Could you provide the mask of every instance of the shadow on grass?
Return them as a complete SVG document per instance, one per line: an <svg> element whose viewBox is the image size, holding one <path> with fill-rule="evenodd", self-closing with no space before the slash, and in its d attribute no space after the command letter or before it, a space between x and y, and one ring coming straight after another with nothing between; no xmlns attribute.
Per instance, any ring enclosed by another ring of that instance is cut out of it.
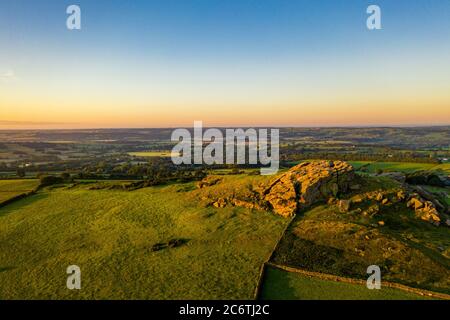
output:
<svg viewBox="0 0 450 320"><path fill-rule="evenodd" d="M0 273L8 271L15 269L16 268L11 266L7 266L5 267L0 267Z"/></svg>
<svg viewBox="0 0 450 320"><path fill-rule="evenodd" d="M31 205L40 200L44 199L48 197L48 194L44 193L38 193L26 197L26 198L21 199L13 202L1 208L0 209L0 217L6 216L13 213L18 210Z"/></svg>
<svg viewBox="0 0 450 320"><path fill-rule="evenodd" d="M401 242L410 247L418 250L427 256L435 262L444 266L450 269L450 259L446 258L439 252L426 246L430 238L448 239L449 234L447 228L437 227L427 222L419 220L412 211L398 209L396 212L389 212L384 214L379 218L384 220L387 226L379 229L381 233L398 241ZM402 231L406 231L411 234L420 241L413 241L404 236ZM399 217L402 210L403 211L404 221ZM447 247L446 241L442 241L442 246Z"/></svg>
<svg viewBox="0 0 450 320"><path fill-rule="evenodd" d="M151 249L152 252L160 251L164 249L175 248L182 246L186 244L190 241L190 239L180 238L178 239L172 239L167 242L163 242L154 244Z"/></svg>
<svg viewBox="0 0 450 320"><path fill-rule="evenodd" d="M281 272L273 268L267 266L263 277L261 291L260 291L258 299L263 300L298 300L298 294L296 290L293 286L289 278L289 272Z"/></svg>
<svg viewBox="0 0 450 320"><path fill-rule="evenodd" d="M411 247L420 251L434 261L447 267L448 268L450 268L450 259L449 259L445 257L440 253L428 247L424 244L409 240L391 231L388 231L383 233L394 238L400 242L402 242L406 244Z"/></svg>

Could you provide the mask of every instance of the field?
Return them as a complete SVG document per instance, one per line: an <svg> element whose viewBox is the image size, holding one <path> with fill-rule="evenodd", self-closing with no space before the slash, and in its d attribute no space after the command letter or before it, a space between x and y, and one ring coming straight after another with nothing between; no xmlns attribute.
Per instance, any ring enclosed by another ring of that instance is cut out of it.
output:
<svg viewBox="0 0 450 320"><path fill-rule="evenodd" d="M132 152L128 153L129 155L139 157L171 157L171 151L165 151L161 152L157 151L145 151L141 152Z"/></svg>
<svg viewBox="0 0 450 320"><path fill-rule="evenodd" d="M271 267L267 267L266 270L261 294L261 298L269 300L312 300L403 300L426 299L425 297L410 293L397 289L383 287L379 290L369 290L363 285L323 280L296 273L286 271Z"/></svg>
<svg viewBox="0 0 450 320"><path fill-rule="evenodd" d="M230 169L209 170L209 175L199 187L196 181L181 183L172 181L168 184L128 191L122 186L134 184L136 180L111 180L81 179L40 189L38 193L0 208L0 299L253 299L261 267L276 246L271 262L316 272L365 280L367 265L380 265L384 280L442 293L449 293L450 255L449 228L435 226L417 219L412 211L399 203L385 206L375 215L362 215L372 205L364 199L344 214L333 205L322 202L298 213L282 237L282 232L290 221L268 211L259 211L250 206L238 207L229 205L219 208L219 199L251 200L260 186L268 183L273 177L252 174L258 169L241 169L239 175ZM396 289L368 290L365 286L318 279L275 269L267 268L260 296L264 299L419 299L424 297ZM387 177L363 175L357 177L358 189L342 195L342 199L352 199L363 193L381 189L394 193L399 184ZM0 180L0 195L19 194L35 189L38 180ZM82 290L71 291L66 288L66 268L71 265L79 265L82 273ZM388 168L402 165L397 163L360 162L352 164L359 168L363 165L375 171L378 165ZM425 186L429 191L448 194L448 189ZM429 165L404 163L403 170L411 170L412 165L424 167Z"/></svg>
<svg viewBox="0 0 450 320"><path fill-rule="evenodd" d="M0 299L35 299L39 298L62 299L117 299L121 298L142 299L251 299L258 280L260 267L276 243L287 221L272 214L240 208L203 208L194 203L186 191L194 188L193 184L181 184L163 187L144 188L136 191L88 190L89 184L46 190L0 209ZM66 288L66 268L71 264L79 265L82 273L82 290L71 291ZM152 251L154 245L172 239L181 239L182 246Z"/></svg>
<svg viewBox="0 0 450 320"><path fill-rule="evenodd" d="M386 162L380 162L358 161L348 161L358 170L364 167L367 172L374 173L378 170L389 171L396 171L408 173L420 170L424 170L441 171L450 174L450 164L448 163L439 164L427 163L420 163Z"/></svg>
<svg viewBox="0 0 450 320"><path fill-rule="evenodd" d="M0 203L7 200L19 195L30 191L34 189L38 184L37 180L0 180Z"/></svg>

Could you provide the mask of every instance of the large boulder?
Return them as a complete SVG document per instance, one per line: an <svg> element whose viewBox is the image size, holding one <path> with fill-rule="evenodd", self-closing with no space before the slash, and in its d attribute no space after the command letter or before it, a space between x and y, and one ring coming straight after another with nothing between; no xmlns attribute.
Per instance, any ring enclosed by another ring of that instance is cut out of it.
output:
<svg viewBox="0 0 450 320"><path fill-rule="evenodd" d="M340 212L345 213L349 211L350 209L351 204L351 200L340 200L338 203L338 207L340 211Z"/></svg>
<svg viewBox="0 0 450 320"><path fill-rule="evenodd" d="M445 206L441 204L439 200L435 198L435 196L431 193L427 191L423 188L419 186L415 186L414 185L413 190L426 200L431 201L434 205L439 211L445 211Z"/></svg>
<svg viewBox="0 0 450 320"><path fill-rule="evenodd" d="M319 201L326 200L348 190L355 176L353 167L348 163L341 161L312 161L299 164L277 178L264 188L262 196L263 200L267 201L272 209L278 214L285 216L291 216L300 210L304 209Z"/></svg>
<svg viewBox="0 0 450 320"><path fill-rule="evenodd" d="M426 200L422 198L417 194L412 194L408 202L407 201L407 206L415 211L417 217L423 220L431 223L438 226L441 222L441 218L433 202Z"/></svg>

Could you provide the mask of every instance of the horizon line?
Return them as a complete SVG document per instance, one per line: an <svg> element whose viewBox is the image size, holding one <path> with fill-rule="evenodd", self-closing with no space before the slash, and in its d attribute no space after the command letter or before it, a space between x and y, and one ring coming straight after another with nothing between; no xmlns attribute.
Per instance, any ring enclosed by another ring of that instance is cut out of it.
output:
<svg viewBox="0 0 450 320"><path fill-rule="evenodd" d="M340 125L332 126L334 125L326 126L292 125L270 126L203 126L203 128L217 128L221 129L234 128L273 128L286 129L293 128L316 129L336 129L343 128L353 129L376 128L427 128L450 127L450 123L448 124L434 124L430 125L424 124L395 125L386 125L382 124L378 125ZM188 128L186 129L195 128L192 126L172 126L174 127L166 126L156 126L152 127L97 127L75 128L26 128L0 128L0 131L72 131L95 130L135 130L158 129L165 129Z"/></svg>

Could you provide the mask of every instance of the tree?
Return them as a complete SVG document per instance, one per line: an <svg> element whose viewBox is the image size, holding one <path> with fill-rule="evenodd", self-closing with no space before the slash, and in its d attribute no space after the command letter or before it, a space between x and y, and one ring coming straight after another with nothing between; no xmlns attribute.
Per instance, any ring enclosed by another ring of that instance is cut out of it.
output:
<svg viewBox="0 0 450 320"><path fill-rule="evenodd" d="M61 183L65 182L61 179L63 178L50 175L45 175L40 177L40 186L43 187Z"/></svg>
<svg viewBox="0 0 450 320"><path fill-rule="evenodd" d="M71 179L71 175L67 172L63 172L62 174L61 172L61 178L65 181L69 181Z"/></svg>
<svg viewBox="0 0 450 320"><path fill-rule="evenodd" d="M17 176L21 178L25 177L26 173L25 169L21 167L19 167L16 172Z"/></svg>

